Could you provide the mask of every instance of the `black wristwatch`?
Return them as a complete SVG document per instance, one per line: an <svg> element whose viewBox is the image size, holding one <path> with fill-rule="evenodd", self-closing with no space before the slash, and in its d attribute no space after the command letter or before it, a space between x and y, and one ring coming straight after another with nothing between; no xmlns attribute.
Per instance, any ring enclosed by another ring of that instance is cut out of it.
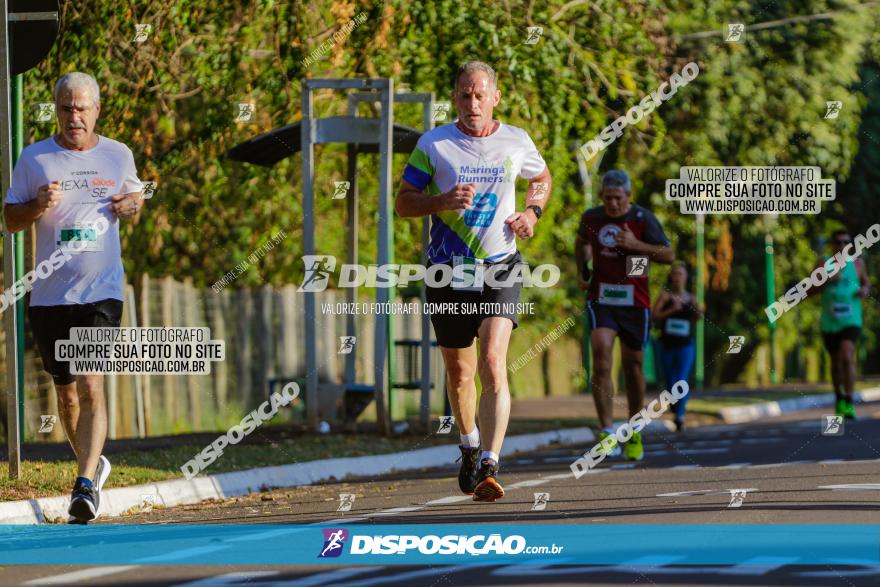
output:
<svg viewBox="0 0 880 587"><path fill-rule="evenodd" d="M543 213L542 209L538 206L533 204L526 207L527 211L529 209L533 210L537 219L540 219Z"/></svg>

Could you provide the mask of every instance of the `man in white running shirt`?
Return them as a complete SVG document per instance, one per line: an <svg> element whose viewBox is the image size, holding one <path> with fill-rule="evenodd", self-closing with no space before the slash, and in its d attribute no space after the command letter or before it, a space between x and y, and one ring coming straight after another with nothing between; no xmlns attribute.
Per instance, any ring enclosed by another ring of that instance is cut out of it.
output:
<svg viewBox="0 0 880 587"><path fill-rule="evenodd" d="M96 517L100 506L100 490L110 472L110 463L101 454L107 435L107 417L102 374L72 375L69 362L55 360L55 340L69 339L71 327L119 327L124 297L124 276L119 235L119 219L132 219L143 206L142 184L138 178L132 153L126 145L93 132L100 110L100 92L97 82L87 74L76 72L64 75L56 82L54 94L60 133L25 148L14 170L10 189L5 198L4 219L11 234L35 225L36 244L35 265L51 259L54 269L49 276L32 282L28 313L45 369L52 375L58 399L59 417L77 460L77 475L69 509L71 523L86 523Z"/></svg>
<svg viewBox="0 0 880 587"><path fill-rule="evenodd" d="M520 261L515 238L530 239L549 198L552 176L526 131L493 119L493 109L501 101L495 71L484 62L474 61L463 64L456 74L454 97L459 119L423 134L406 167L396 202L397 214L407 217L432 215L432 226L428 255L431 265L467 266L476 275L483 269L486 281L427 288L427 302L434 304L463 304L480 309L480 313L433 313L431 318L446 367L449 399L460 430L462 459L458 486L477 501L494 501L505 494L497 478L499 458L508 423L510 406L506 359L510 336L517 323L517 312L508 310L518 303L521 283L515 283ZM529 180L523 211L516 211L515 176ZM475 377L478 371L482 387L479 416L484 444L477 426ZM479 352L473 338L479 338Z"/></svg>

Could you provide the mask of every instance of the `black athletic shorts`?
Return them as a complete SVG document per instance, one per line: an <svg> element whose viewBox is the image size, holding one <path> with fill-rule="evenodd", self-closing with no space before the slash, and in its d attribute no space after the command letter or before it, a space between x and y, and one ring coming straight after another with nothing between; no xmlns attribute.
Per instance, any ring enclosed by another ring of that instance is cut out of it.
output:
<svg viewBox="0 0 880 587"><path fill-rule="evenodd" d="M861 328L856 326L844 327L840 331L828 333L824 331L822 334L824 345L826 349L829 353L836 353L838 350L842 341L847 340L851 341L855 344L860 336L861 332Z"/></svg>
<svg viewBox="0 0 880 587"><path fill-rule="evenodd" d="M494 288L485 283L481 291L463 291L454 289L452 284L438 288L428 286L426 292L426 300L428 304L456 304L457 312L432 312L431 319L439 346L450 348L467 348L471 346L483 320L489 317L506 317L512 321L514 330L518 325L516 307L520 299L521 283L513 283L505 287ZM489 266L507 264L507 268L495 269L494 278L497 283L515 280L511 274L515 265L523 262L519 253L515 254L497 263L486 263L487 271Z"/></svg>
<svg viewBox="0 0 880 587"><path fill-rule="evenodd" d="M650 320L650 310L646 308L640 308L628 306L615 306L600 304L594 301L587 301L587 308L590 318L590 330L601 327L609 328L616 331L622 343L632 350L642 350L648 339Z"/></svg>
<svg viewBox="0 0 880 587"><path fill-rule="evenodd" d="M39 350L45 370L51 374L56 385L65 385L75 382L75 377L70 370L70 361L55 361L55 341L70 339L70 328L87 327L120 327L123 302L115 299L106 299L94 303L51 306L29 306L28 313L35 340Z"/></svg>

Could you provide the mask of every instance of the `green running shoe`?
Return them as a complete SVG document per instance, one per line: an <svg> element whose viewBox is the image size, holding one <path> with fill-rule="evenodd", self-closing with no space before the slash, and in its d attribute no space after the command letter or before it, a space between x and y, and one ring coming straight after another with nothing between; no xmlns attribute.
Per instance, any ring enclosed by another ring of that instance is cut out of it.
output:
<svg viewBox="0 0 880 587"><path fill-rule="evenodd" d="M598 438L601 449L601 454L603 454L607 457L617 457L621 455L621 450L617 440L613 433L603 430L598 433ZM611 442L604 443L602 442L607 438L611 438Z"/></svg>
<svg viewBox="0 0 880 587"><path fill-rule="evenodd" d="M639 432L634 432L632 437L624 444L624 452L626 460L631 461L641 461L644 457L644 450L641 435Z"/></svg>
<svg viewBox="0 0 880 587"><path fill-rule="evenodd" d="M842 415L847 419L856 419L856 413L854 403L851 401L844 400L844 411Z"/></svg>
<svg viewBox="0 0 880 587"><path fill-rule="evenodd" d="M847 403L845 399L838 399L836 402L836 407L835 411L836 415L842 416L846 416L847 410Z"/></svg>

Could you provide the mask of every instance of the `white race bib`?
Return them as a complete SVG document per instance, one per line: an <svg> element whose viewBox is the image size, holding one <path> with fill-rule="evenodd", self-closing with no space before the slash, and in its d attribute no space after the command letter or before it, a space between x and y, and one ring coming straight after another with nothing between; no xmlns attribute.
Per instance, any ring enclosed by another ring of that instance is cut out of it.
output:
<svg viewBox="0 0 880 587"><path fill-rule="evenodd" d="M452 288L458 291L474 291L481 292L483 288L485 266L482 259L476 259L463 256L453 256L453 269Z"/></svg>
<svg viewBox="0 0 880 587"><path fill-rule="evenodd" d="M664 333L672 336L687 337L690 335L691 322L687 320L675 318L668 318L665 322Z"/></svg>
<svg viewBox="0 0 880 587"><path fill-rule="evenodd" d="M631 284L611 284L600 282L599 289L599 303L607 305L622 306L634 306L634 286Z"/></svg>
<svg viewBox="0 0 880 587"><path fill-rule="evenodd" d="M56 246L65 246L69 252L75 253L80 252L99 252L104 250L102 234L100 235L94 223L80 222L76 222L71 226L60 226L56 228Z"/></svg>
<svg viewBox="0 0 880 587"><path fill-rule="evenodd" d="M832 313L835 318L839 319L851 317L853 312L852 303L833 303L832 308Z"/></svg>

